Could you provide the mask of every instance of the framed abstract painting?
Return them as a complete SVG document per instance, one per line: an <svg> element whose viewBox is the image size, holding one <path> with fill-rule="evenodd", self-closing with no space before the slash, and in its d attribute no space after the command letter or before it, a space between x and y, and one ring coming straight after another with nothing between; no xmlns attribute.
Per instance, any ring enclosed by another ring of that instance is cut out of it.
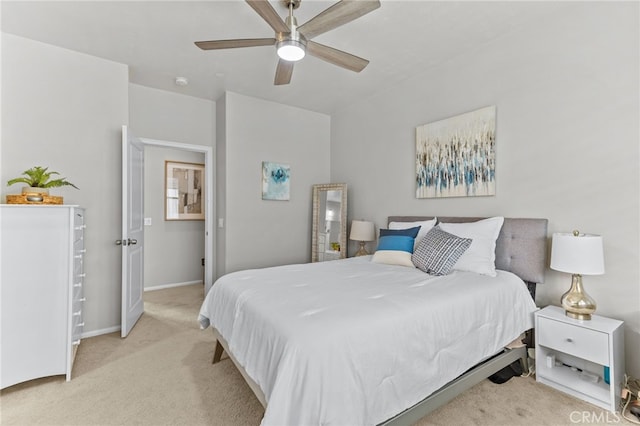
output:
<svg viewBox="0 0 640 426"><path fill-rule="evenodd" d="M262 200L281 200L288 201L290 198L290 166L288 165L270 162L262 162Z"/></svg>
<svg viewBox="0 0 640 426"><path fill-rule="evenodd" d="M165 161L165 220L169 221L174 220L204 220L205 217L204 210L204 164L169 161Z"/></svg>
<svg viewBox="0 0 640 426"><path fill-rule="evenodd" d="M478 110L416 127L416 198L431 198L485 196L495 195L495 158L496 106L490 106Z"/></svg>

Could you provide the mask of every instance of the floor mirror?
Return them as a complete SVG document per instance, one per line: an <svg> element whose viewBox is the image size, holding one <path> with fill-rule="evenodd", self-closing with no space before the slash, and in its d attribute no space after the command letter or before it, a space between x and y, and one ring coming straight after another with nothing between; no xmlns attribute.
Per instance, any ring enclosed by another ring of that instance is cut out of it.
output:
<svg viewBox="0 0 640 426"><path fill-rule="evenodd" d="M347 222L347 185L342 183L322 184L313 185L313 212L312 235L312 262L325 261L346 258L347 244L346 232Z"/></svg>

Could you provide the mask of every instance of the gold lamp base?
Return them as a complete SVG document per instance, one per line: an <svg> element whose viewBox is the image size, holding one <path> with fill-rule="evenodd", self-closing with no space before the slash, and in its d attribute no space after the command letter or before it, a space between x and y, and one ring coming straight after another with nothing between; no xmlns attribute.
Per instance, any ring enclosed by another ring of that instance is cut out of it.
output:
<svg viewBox="0 0 640 426"><path fill-rule="evenodd" d="M369 255L370 253L367 252L365 248L365 243L364 241L360 241L360 247L358 251L355 254L356 257L361 256Z"/></svg>
<svg viewBox="0 0 640 426"><path fill-rule="evenodd" d="M596 302L584 291L582 283L582 276L579 274L572 274L572 279L571 288L562 296L561 300L562 306L565 310L566 316L580 320L591 320L591 315L596 309Z"/></svg>

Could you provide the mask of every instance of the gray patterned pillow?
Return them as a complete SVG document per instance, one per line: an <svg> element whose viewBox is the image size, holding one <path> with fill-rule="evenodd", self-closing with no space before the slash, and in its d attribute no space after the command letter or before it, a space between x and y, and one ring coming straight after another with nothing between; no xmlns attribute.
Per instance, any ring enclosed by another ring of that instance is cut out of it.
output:
<svg viewBox="0 0 640 426"><path fill-rule="evenodd" d="M457 261L468 248L471 245L472 239L459 237L444 231L439 226L435 226L425 235L412 255L412 261L415 266L426 273L439 276L446 275L450 272Z"/></svg>

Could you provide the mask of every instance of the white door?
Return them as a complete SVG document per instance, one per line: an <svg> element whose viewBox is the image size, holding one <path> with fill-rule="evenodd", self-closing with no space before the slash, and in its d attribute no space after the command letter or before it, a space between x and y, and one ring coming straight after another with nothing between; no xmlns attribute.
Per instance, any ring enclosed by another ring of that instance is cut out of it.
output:
<svg viewBox="0 0 640 426"><path fill-rule="evenodd" d="M131 133L125 125L122 129L122 238L121 242L122 248L122 297L121 336L126 337L144 311L143 295L144 285L144 227L143 208L144 194L143 190L144 176L144 144Z"/></svg>

